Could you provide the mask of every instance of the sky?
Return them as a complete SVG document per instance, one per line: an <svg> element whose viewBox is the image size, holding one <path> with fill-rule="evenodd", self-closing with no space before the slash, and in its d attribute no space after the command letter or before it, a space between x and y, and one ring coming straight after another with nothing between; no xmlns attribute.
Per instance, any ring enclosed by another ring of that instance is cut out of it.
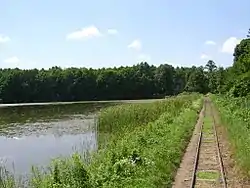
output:
<svg viewBox="0 0 250 188"><path fill-rule="evenodd" d="M146 60L149 64L158 65L165 63L175 66L198 66L205 65L208 60L212 59L220 66L227 67L232 65L234 48L247 33L249 26L250 8L250 0L244 0L233 1L227 0L125 0L38 0L0 0L0 68L20 68L24 69L39 68L49 68L53 66L68 67L90 67L95 68L133 65Z"/></svg>

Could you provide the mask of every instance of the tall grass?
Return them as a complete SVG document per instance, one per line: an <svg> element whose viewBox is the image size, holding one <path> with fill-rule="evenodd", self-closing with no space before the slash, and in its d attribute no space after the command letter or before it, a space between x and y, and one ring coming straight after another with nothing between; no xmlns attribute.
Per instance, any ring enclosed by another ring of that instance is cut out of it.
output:
<svg viewBox="0 0 250 188"><path fill-rule="evenodd" d="M176 105L183 106L187 99L191 101L193 97L197 97L197 95L186 95L179 97L177 101L175 96L166 100L158 101L150 103L126 103L106 108L103 108L100 112L98 120L98 147L103 148L112 140L118 139L116 138L122 135L126 132L133 131L136 127L145 125L149 122L156 121L163 112L171 110L171 106Z"/></svg>
<svg viewBox="0 0 250 188"><path fill-rule="evenodd" d="M16 187L16 183L14 179L14 176L7 171L6 170L6 169L0 166L0 187L3 188L14 188Z"/></svg>
<svg viewBox="0 0 250 188"><path fill-rule="evenodd" d="M107 108L102 109L99 118L99 124L98 129L100 134L102 134L98 136L101 138L100 144L103 145L104 139L105 132L107 136L109 140L113 137L122 136L124 132L128 132L133 130L139 126L143 126L150 122L157 120L161 115L167 111L175 115L179 113L179 111L182 107L184 108L189 105L195 99L200 96L197 94L193 94L191 95L183 95L175 97L169 98L165 100L157 102L140 104L124 104Z"/></svg>
<svg viewBox="0 0 250 188"><path fill-rule="evenodd" d="M242 171L244 175L250 178L250 111L249 100L246 98L234 98L226 96L221 96L217 95L216 97L215 94L212 98L220 112L221 118L223 124L226 128L235 158L238 165Z"/></svg>
<svg viewBox="0 0 250 188"><path fill-rule="evenodd" d="M109 143L105 149L101 149L93 156L90 164L86 164L84 159L78 154L74 154L71 158L65 159L58 159L51 163L49 170L45 173L39 169L33 168L32 172L33 174L29 181L29 186L37 188L76 188L101 187L106 188L121 187L142 187L146 188L163 187L170 187L177 168L180 163L182 155L192 133L197 117L197 113L201 107L201 95L186 95L172 98L162 102L139 104L127 104L111 107L102 111L100 116L99 127L99 132L111 132L112 139L108 139Z"/></svg>

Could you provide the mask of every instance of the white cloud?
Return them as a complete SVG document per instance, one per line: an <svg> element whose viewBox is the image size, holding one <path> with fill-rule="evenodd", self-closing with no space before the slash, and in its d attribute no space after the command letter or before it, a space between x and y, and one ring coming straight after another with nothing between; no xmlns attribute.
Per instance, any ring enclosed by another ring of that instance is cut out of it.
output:
<svg viewBox="0 0 250 188"><path fill-rule="evenodd" d="M200 57L201 59L205 59L206 60L210 58L208 55L204 54L203 53Z"/></svg>
<svg viewBox="0 0 250 188"><path fill-rule="evenodd" d="M141 51L142 45L139 39L137 39L135 40L127 46L129 47L127 48L131 48L139 51L140 49Z"/></svg>
<svg viewBox="0 0 250 188"><path fill-rule="evenodd" d="M236 38L237 37L231 37L229 38L224 42L222 47L221 52L231 54L235 53L234 52L234 50L237 44L239 44L241 40Z"/></svg>
<svg viewBox="0 0 250 188"><path fill-rule="evenodd" d="M205 45L216 45L216 42L215 42L211 40L207 40L205 43Z"/></svg>
<svg viewBox="0 0 250 188"><path fill-rule="evenodd" d="M70 40L76 40L85 39L87 38L98 37L102 36L102 34L99 30L98 28L93 25L92 26L86 27L79 30L73 32L67 35L66 38Z"/></svg>
<svg viewBox="0 0 250 188"><path fill-rule="evenodd" d="M19 60L20 59L15 56L8 58L4 60L5 63L16 64L21 61Z"/></svg>
<svg viewBox="0 0 250 188"><path fill-rule="evenodd" d="M0 43L5 43L10 41L10 38L7 36L0 34Z"/></svg>
<svg viewBox="0 0 250 188"><path fill-rule="evenodd" d="M115 29L108 29L108 32L107 30L108 34L113 35L119 34L117 33L119 32Z"/></svg>
<svg viewBox="0 0 250 188"><path fill-rule="evenodd" d="M140 54L139 56L138 54L137 61L143 62L141 61L146 61L147 62L151 61L151 56L146 54Z"/></svg>

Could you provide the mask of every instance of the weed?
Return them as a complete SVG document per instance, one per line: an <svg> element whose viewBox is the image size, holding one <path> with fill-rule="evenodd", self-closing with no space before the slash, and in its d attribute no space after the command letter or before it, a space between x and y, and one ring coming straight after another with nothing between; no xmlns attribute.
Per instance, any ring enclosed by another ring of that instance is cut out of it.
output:
<svg viewBox="0 0 250 188"><path fill-rule="evenodd" d="M246 98L233 98L226 96L213 95L212 98L220 112L222 123L226 128L228 136L232 146L232 151L234 151L234 156L236 160L237 164L241 169L244 175L250 178L250 159L249 161L250 153L250 113L249 106L245 105L249 100Z"/></svg>
<svg viewBox="0 0 250 188"><path fill-rule="evenodd" d="M211 180L215 180L219 179L220 175L221 174L217 171L198 171L196 175L198 179L204 179Z"/></svg>

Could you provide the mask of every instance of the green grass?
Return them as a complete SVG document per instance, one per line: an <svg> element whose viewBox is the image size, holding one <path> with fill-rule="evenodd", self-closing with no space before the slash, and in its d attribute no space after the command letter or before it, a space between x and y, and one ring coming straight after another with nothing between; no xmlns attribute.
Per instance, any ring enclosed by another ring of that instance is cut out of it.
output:
<svg viewBox="0 0 250 188"><path fill-rule="evenodd" d="M214 141L214 136L213 125L212 127L213 123L211 117L208 115L207 114L204 118L203 126L202 130L203 134L203 142L206 143L214 142L215 140Z"/></svg>
<svg viewBox="0 0 250 188"><path fill-rule="evenodd" d="M207 136L211 136L214 135L214 130L212 129L206 129L203 133L203 135Z"/></svg>
<svg viewBox="0 0 250 188"><path fill-rule="evenodd" d="M196 175L198 179L214 180L215 180L219 179L220 175L221 174L217 171L198 171Z"/></svg>
<svg viewBox="0 0 250 188"><path fill-rule="evenodd" d="M0 166L0 187L3 188L16 188L17 183L14 179L14 176L8 172L7 173L6 169Z"/></svg>
<svg viewBox="0 0 250 188"><path fill-rule="evenodd" d="M32 169L32 176L29 181L29 187L42 188L83 188L94 187L111 188L115 187L120 188L128 188L141 187L146 188L171 187L176 171L179 166L183 154L192 134L202 103L201 96L196 94L191 95L185 95L168 99L161 102L138 104L126 104L119 106L110 107L101 111L99 123L99 132L104 132L111 137L107 139L108 144L91 157L91 163L86 163L86 157L83 157L79 154L75 154L70 158L65 159L61 158L52 162L47 173L35 168ZM12 186L6 186L6 188L10 188Z"/></svg>
<svg viewBox="0 0 250 188"><path fill-rule="evenodd" d="M203 129L203 133L208 134L212 134L213 132L213 125L212 127L213 123L211 117L208 115L207 114L204 118Z"/></svg>
<svg viewBox="0 0 250 188"><path fill-rule="evenodd" d="M100 140L99 141L99 146L101 147L109 141L118 137L122 136L124 133L132 131L137 127L142 127L146 125L150 122L157 120L160 116L162 114L167 111L175 116L179 113L181 108L185 108L188 105L198 96L195 94L192 95L185 95L176 97L168 98L168 99L151 103L145 103L123 104L107 108L102 109L100 113L98 130ZM177 110L172 110L172 108L179 109Z"/></svg>
<svg viewBox="0 0 250 188"><path fill-rule="evenodd" d="M203 143L211 143L215 142L214 138L213 137L209 138L204 138L203 136Z"/></svg>
<svg viewBox="0 0 250 188"><path fill-rule="evenodd" d="M233 98L225 96L213 95L212 98L216 106L219 110L221 117L222 125L226 127L228 137L231 144L231 148L237 165L241 170L244 176L248 177L250 180L250 162L249 158L250 150L250 109L248 105L244 105L248 99L244 98Z"/></svg>

